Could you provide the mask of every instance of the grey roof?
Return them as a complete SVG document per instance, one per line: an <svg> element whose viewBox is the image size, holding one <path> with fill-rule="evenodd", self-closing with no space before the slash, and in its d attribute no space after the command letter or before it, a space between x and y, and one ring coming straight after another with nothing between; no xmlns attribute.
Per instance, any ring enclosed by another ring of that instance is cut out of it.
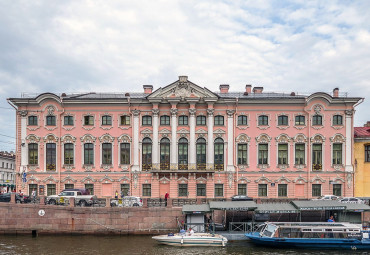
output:
<svg viewBox="0 0 370 255"><path fill-rule="evenodd" d="M211 201L210 204L210 209L215 210L229 210L242 211L253 210L257 208L257 204L253 201L220 201L222 202L216 201Z"/></svg>
<svg viewBox="0 0 370 255"><path fill-rule="evenodd" d="M345 204L347 208L346 207L346 211L370 211L370 206L366 205L367 204L363 204L347 203L343 203Z"/></svg>
<svg viewBox="0 0 370 255"><path fill-rule="evenodd" d="M347 209L346 204L338 202L339 201L329 200L312 200L308 201L292 201L291 203L298 209L302 211L319 210L343 210Z"/></svg>
<svg viewBox="0 0 370 255"><path fill-rule="evenodd" d="M265 203L263 204L257 204L257 208L255 211L258 213L298 213L299 211L295 206L289 203Z"/></svg>
<svg viewBox="0 0 370 255"><path fill-rule="evenodd" d="M209 204L194 204L192 205L185 205L182 207L182 211L185 213L204 212L211 212Z"/></svg>

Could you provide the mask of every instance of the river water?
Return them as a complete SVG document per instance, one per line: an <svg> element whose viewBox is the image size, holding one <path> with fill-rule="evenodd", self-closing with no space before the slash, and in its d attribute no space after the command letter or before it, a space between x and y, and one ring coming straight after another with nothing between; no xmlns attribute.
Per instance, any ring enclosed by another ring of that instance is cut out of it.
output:
<svg viewBox="0 0 370 255"><path fill-rule="evenodd" d="M157 244L150 236L40 236L36 237L26 236L0 236L0 254L12 255L15 254L69 254L67 255L82 254L97 255L102 254L107 255L114 254L143 255L199 255L219 255L264 254L335 254L368 254L360 251L346 251L336 250L334 251L312 250L273 249L269 248L257 247L248 241L241 241L229 242L226 247L175 247Z"/></svg>

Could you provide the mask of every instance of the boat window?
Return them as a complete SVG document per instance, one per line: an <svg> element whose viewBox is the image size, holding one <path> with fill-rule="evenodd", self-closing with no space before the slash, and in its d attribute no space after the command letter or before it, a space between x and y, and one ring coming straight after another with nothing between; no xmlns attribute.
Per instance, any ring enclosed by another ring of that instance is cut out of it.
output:
<svg viewBox="0 0 370 255"><path fill-rule="evenodd" d="M325 229L325 231L330 232L334 231L331 229Z"/></svg>
<svg viewBox="0 0 370 255"><path fill-rule="evenodd" d="M302 229L303 232L311 232L311 229Z"/></svg>
<svg viewBox="0 0 370 255"><path fill-rule="evenodd" d="M262 232L262 236L271 237L273 236L277 228L277 226L271 225L267 225L263 233Z"/></svg>

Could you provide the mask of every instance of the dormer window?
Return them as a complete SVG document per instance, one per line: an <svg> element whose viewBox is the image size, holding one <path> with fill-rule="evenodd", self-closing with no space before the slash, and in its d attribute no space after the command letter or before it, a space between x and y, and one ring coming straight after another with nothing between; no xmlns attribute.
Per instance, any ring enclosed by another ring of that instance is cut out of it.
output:
<svg viewBox="0 0 370 255"><path fill-rule="evenodd" d="M50 116L46 116L46 125L49 126L56 126L56 117L52 115L48 115Z"/></svg>

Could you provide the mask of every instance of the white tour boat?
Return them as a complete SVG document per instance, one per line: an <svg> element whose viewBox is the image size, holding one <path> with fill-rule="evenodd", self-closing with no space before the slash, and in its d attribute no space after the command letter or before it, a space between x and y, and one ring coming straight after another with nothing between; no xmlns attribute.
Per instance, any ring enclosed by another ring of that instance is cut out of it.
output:
<svg viewBox="0 0 370 255"><path fill-rule="evenodd" d="M223 237L224 236L218 234L202 233L194 233L190 235L188 234L183 234L177 233L179 234L173 234L154 236L152 238L162 244L170 245L175 246L217 246L224 247L227 243L227 238Z"/></svg>

